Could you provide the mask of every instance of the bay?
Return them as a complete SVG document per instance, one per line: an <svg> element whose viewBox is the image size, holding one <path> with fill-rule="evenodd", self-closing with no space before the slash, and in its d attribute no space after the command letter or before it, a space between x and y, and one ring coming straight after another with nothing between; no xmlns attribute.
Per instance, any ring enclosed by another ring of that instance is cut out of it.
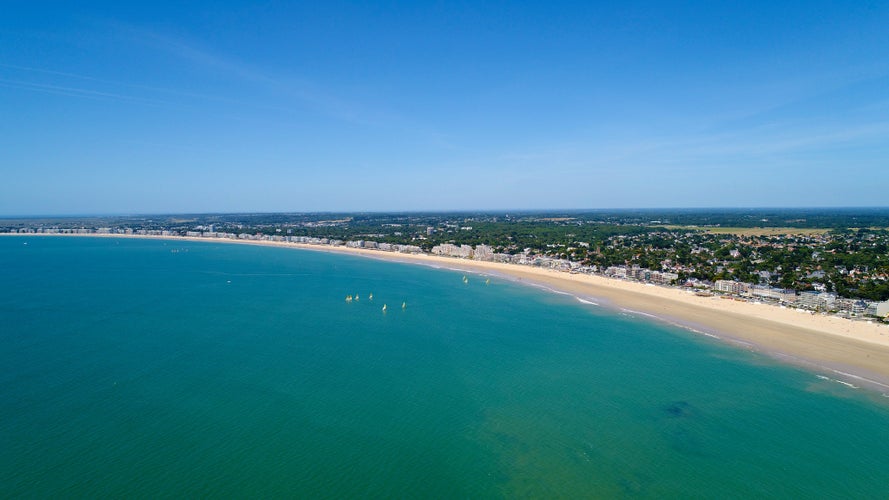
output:
<svg viewBox="0 0 889 500"><path fill-rule="evenodd" d="M850 389L808 372L681 330L582 303L573 298L507 282L453 271L318 252L217 243L105 238L5 237L0 239L0 493L4 496L127 497L235 496L364 497L836 497L885 498L889 492L889 407L879 395Z"/></svg>

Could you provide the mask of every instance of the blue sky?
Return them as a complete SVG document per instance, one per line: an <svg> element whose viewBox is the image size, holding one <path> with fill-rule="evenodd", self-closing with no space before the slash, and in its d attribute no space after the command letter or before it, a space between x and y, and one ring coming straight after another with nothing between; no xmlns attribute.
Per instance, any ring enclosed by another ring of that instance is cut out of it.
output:
<svg viewBox="0 0 889 500"><path fill-rule="evenodd" d="M6 0L0 26L0 215L276 211L360 211L652 207L887 206L889 189L889 2L555 2L188 2L51 2Z"/></svg>

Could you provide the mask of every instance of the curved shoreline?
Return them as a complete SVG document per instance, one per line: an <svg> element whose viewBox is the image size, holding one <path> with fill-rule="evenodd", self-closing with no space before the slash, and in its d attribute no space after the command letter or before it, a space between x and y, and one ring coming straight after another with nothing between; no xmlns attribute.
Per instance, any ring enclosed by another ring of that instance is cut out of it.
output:
<svg viewBox="0 0 889 500"><path fill-rule="evenodd" d="M368 249L271 241L216 239L189 237L104 234L63 235L4 233L12 236L61 237L88 237L182 241L255 245L351 255L498 276L521 284L534 285L556 292L568 294L581 301L678 327L747 349L764 353L781 362L792 364L852 387L865 386L883 393L889 393L889 326L761 304L728 300L717 297L701 297L687 291L583 274L573 274L547 269L500 263L475 261L423 254L407 254Z"/></svg>

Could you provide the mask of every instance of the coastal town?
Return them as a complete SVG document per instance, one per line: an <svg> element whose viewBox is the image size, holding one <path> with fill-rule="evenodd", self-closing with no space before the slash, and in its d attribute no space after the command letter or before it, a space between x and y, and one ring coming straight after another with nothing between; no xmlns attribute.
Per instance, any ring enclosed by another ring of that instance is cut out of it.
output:
<svg viewBox="0 0 889 500"><path fill-rule="evenodd" d="M301 215L237 216L209 216L150 221L129 219L89 221L19 221L0 226L0 232L32 234L82 234L196 238L214 240L264 241L361 249L408 254L425 254L484 262L498 262L684 289L696 294L779 306L867 321L889 321L889 233L886 229L837 227L830 229L805 227L798 218L791 222L803 227L737 227L729 229L722 225L666 224L661 220L641 221L637 214L560 215L525 214L520 216L485 214L461 215L447 214ZM724 222L739 224L738 217Z"/></svg>

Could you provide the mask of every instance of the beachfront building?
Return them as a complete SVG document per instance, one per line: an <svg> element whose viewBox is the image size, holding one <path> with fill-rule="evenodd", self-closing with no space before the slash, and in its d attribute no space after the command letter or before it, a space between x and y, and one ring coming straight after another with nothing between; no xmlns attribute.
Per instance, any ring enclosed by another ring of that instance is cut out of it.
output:
<svg viewBox="0 0 889 500"><path fill-rule="evenodd" d="M434 254L448 256L462 258L470 258L473 254L473 250L471 245L456 245L448 243L434 246L430 252Z"/></svg>
<svg viewBox="0 0 889 500"><path fill-rule="evenodd" d="M753 285L746 283L730 280L715 280L714 289L720 292L738 295L752 295Z"/></svg>
<svg viewBox="0 0 889 500"><path fill-rule="evenodd" d="M881 302L870 302L867 307L865 313L866 315L880 317L882 318L889 317L889 300Z"/></svg>
<svg viewBox="0 0 889 500"><path fill-rule="evenodd" d="M788 303L793 303L797 301L797 296L795 291L786 289L774 288L762 285L756 285L751 288L750 295L758 298Z"/></svg>
<svg viewBox="0 0 889 500"><path fill-rule="evenodd" d="M627 268L624 266L611 266L605 269L604 274L609 277L620 278L627 278Z"/></svg>
<svg viewBox="0 0 889 500"><path fill-rule="evenodd" d="M833 308L833 305L837 298L836 295L829 293L805 291L799 294L796 303L797 307L813 310L829 310Z"/></svg>
<svg viewBox="0 0 889 500"><path fill-rule="evenodd" d="M650 275L650 281L653 283L665 285L673 284L675 282L679 280L679 275L676 273L664 271L652 271Z"/></svg>
<svg viewBox="0 0 889 500"><path fill-rule="evenodd" d="M396 252L403 253L418 254L423 253L422 249L418 246L414 245L404 245L398 244L393 246Z"/></svg>
<svg viewBox="0 0 889 500"><path fill-rule="evenodd" d="M844 315L863 315L868 310L869 302L864 300L859 299L837 298L834 303L833 308L838 312Z"/></svg>
<svg viewBox="0 0 889 500"><path fill-rule="evenodd" d="M476 245L473 252L473 258L476 260L485 261L489 261L494 260L494 254L493 247L486 245Z"/></svg>
<svg viewBox="0 0 889 500"><path fill-rule="evenodd" d="M659 271L648 269L635 265L630 267L622 266L610 266L603 271L603 275L614 278L622 278L665 285L672 284L680 278L677 273L666 271ZM590 272L594 270L593 268L577 266L579 272Z"/></svg>
<svg viewBox="0 0 889 500"><path fill-rule="evenodd" d="M795 303L797 299L797 291L790 289L774 289L778 291L775 292L777 297L780 302L791 304Z"/></svg>

